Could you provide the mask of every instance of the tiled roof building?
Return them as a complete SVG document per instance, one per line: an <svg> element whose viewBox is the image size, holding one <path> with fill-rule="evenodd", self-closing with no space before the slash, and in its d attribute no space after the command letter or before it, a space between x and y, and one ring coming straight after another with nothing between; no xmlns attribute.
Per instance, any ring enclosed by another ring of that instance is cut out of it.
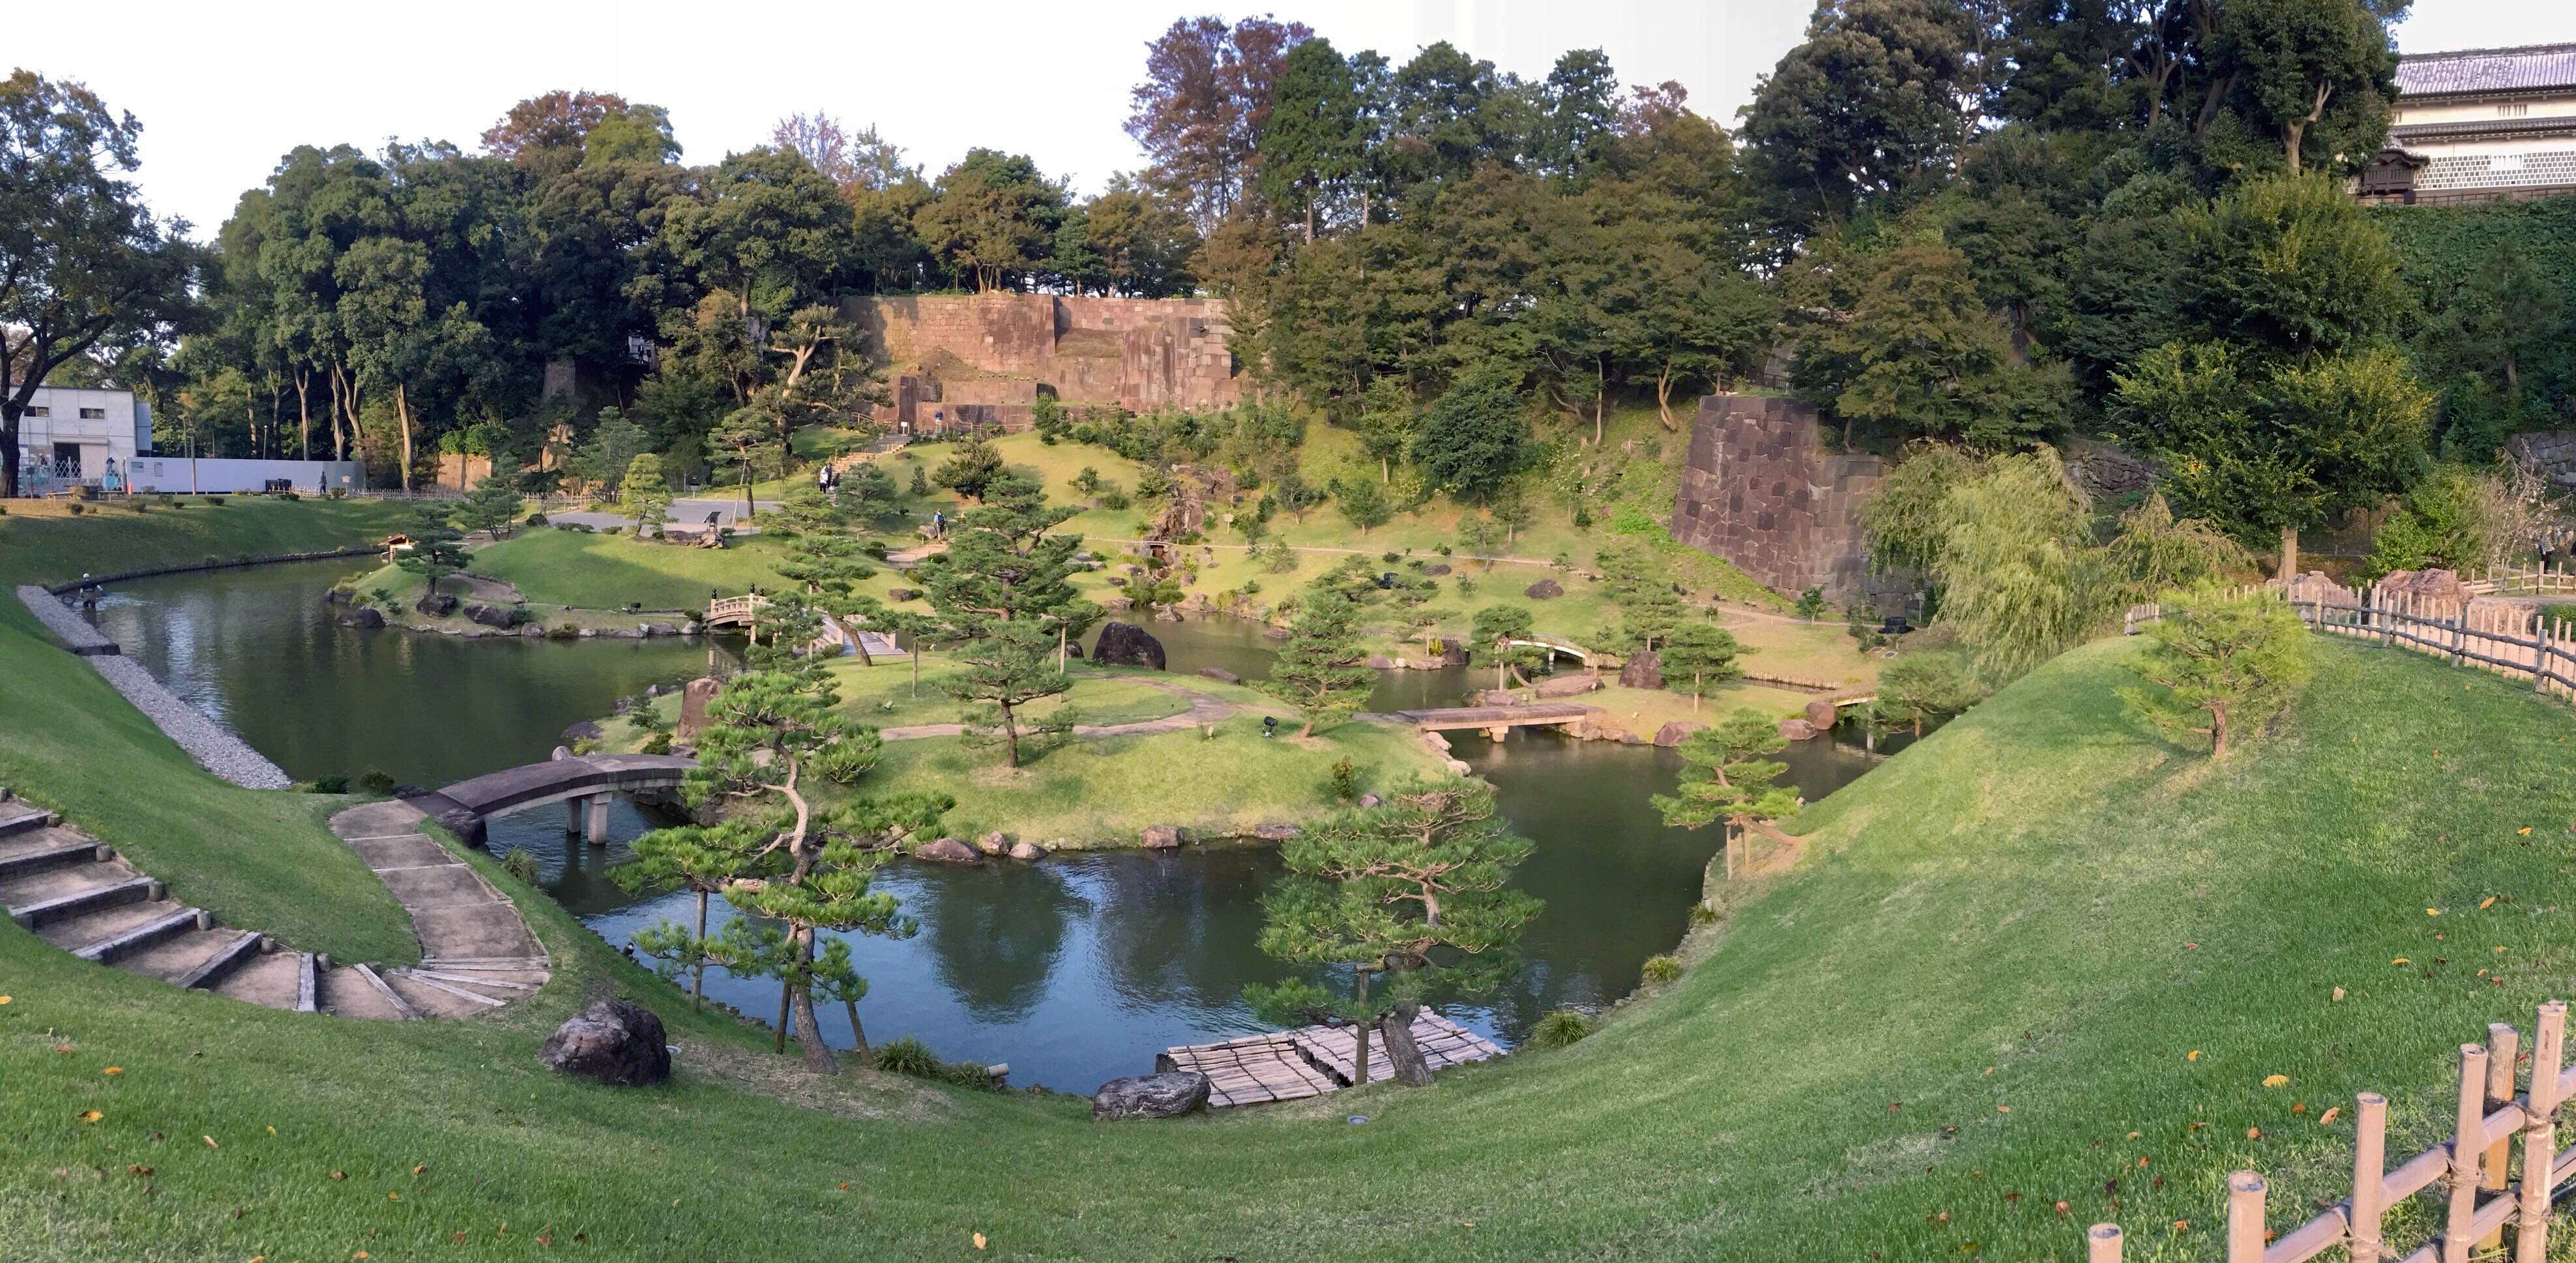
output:
<svg viewBox="0 0 2576 1263"><path fill-rule="evenodd" d="M2361 176L2358 191L2366 201L2418 204L2524 199L2576 193L2576 43L2402 56L2397 73L2399 90L2387 146Z"/></svg>

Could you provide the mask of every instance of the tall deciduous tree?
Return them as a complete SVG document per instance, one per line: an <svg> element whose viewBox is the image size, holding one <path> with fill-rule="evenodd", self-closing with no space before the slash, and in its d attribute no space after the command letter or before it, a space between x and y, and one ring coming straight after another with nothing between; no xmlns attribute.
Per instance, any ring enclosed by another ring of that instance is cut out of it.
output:
<svg viewBox="0 0 2576 1263"><path fill-rule="evenodd" d="M1157 179L1185 197L1207 227L1250 195L1257 145L1269 118L1277 82L1292 48L1313 34L1303 23L1282 23L1264 16L1244 18L1230 27L1216 17L1181 18L1147 47L1146 79L1131 92L1133 111L1125 127L1155 162Z"/></svg>
<svg viewBox="0 0 2576 1263"><path fill-rule="evenodd" d="M201 252L185 240L186 224L154 218L127 174L137 169L140 126L131 115L116 115L86 86L49 81L21 68L0 83L0 497L19 492L20 421L46 376L80 359L114 359L133 347L167 348L197 318L191 291L203 267Z"/></svg>

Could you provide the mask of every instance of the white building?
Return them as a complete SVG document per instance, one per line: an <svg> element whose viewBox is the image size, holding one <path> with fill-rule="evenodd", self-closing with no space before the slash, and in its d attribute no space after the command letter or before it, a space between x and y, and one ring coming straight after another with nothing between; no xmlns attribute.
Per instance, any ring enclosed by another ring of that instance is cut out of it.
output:
<svg viewBox="0 0 2576 1263"><path fill-rule="evenodd" d="M2365 202L2431 204L2531 199L2576 193L2576 44L2556 44L2401 56L2397 74L2399 89L2387 145L2360 178L2357 191Z"/></svg>
<svg viewBox="0 0 2576 1263"><path fill-rule="evenodd" d="M126 390L53 387L38 386L18 428L23 490L32 495L80 484L121 488L138 456L147 456L153 450L150 406Z"/></svg>

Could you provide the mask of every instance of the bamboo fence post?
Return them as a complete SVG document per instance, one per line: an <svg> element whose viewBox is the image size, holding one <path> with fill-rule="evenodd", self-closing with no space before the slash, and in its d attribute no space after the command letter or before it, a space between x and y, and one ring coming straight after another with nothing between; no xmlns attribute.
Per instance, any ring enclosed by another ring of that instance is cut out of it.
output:
<svg viewBox="0 0 2576 1263"><path fill-rule="evenodd" d="M2230 1174L2226 1228L2226 1263L2261 1263L2264 1244L2267 1182L2256 1172L2239 1170Z"/></svg>
<svg viewBox="0 0 2576 1263"><path fill-rule="evenodd" d="M2363 1092L2356 1096L2356 1130L2349 1253L2352 1263L2378 1263L2386 1257L2382 1244L2382 1223L2384 1208L2386 1098L2378 1093Z"/></svg>
<svg viewBox="0 0 2576 1263"><path fill-rule="evenodd" d="M2476 1205L2479 1157L2483 1146L2484 1083L2488 1059L2487 1050L2479 1044L2460 1045L2460 1074L2454 1132L2450 1147L2449 1192L2441 1242L2440 1263L2469 1263L2474 1242L2470 1232Z"/></svg>
<svg viewBox="0 0 2576 1263"><path fill-rule="evenodd" d="M2087 1263L2122 1263L2123 1231L2114 1223L2099 1223L2092 1226L2087 1233Z"/></svg>
<svg viewBox="0 0 2576 1263"><path fill-rule="evenodd" d="M2484 1111L2491 1112L2511 1102L2515 1095L2515 1070L2519 1048L2519 1031L2509 1023L2491 1023L2488 1027L2489 1039ZM2480 1188L2490 1194L2501 1194L2509 1187L2508 1175L2513 1137L2508 1133L2490 1137L2481 1163ZM2503 1231L2500 1226L2477 1243L2480 1250L2491 1251L2501 1246Z"/></svg>
<svg viewBox="0 0 2576 1263"><path fill-rule="evenodd" d="M2534 637L2534 668L2533 672L2535 691L2546 695L2549 690L2548 672L2551 643L2548 619L2535 615L2531 625Z"/></svg>
<svg viewBox="0 0 2576 1263"><path fill-rule="evenodd" d="M2537 1015L2530 1086L2525 1108L2524 1150L2515 1258L2522 1263L2540 1263L2546 1256L2550 1204L2555 1163L2554 1126L2566 1010L2565 1002L2553 1000L2540 1005Z"/></svg>

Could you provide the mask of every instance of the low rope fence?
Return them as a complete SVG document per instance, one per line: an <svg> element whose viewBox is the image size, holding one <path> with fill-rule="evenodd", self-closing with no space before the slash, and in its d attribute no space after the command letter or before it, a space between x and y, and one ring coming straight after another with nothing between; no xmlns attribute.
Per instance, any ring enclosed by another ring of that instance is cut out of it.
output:
<svg viewBox="0 0 2576 1263"><path fill-rule="evenodd" d="M2283 600L2314 631L2447 658L2454 667L2476 667L2513 680L2529 680L2537 693L2576 701L2576 626L2531 607L2472 597L2464 601L2380 588L2346 588L2304 580L2287 589L2268 587L2240 589L2234 594L2263 593ZM2134 634L2163 617L2160 602L2129 606L2123 618L2124 634ZM2576 580L2576 576L2535 572L2554 581Z"/></svg>
<svg viewBox="0 0 2576 1263"><path fill-rule="evenodd" d="M2467 1263L2473 1257L2494 1257L2510 1229L2515 1263L2543 1263L2549 1252L2552 1198L2576 1176L2576 1149L2562 1151L2555 1142L2555 1113L2576 1088L2576 1069L2562 1068L2566 1003L2554 999L2537 1007L2524 1090L2516 1093L2517 1063L2523 1057L2521 1032L2508 1023L2490 1024L2485 1044L2461 1044L2454 1125L2450 1137L2390 1169L2386 1165L2387 1098L2379 1093L2357 1093L2351 1187L2347 1196L2284 1233L2269 1230L2269 1183L2259 1172L2239 1170L2228 1177L2225 1263L2301 1263L2339 1249L2355 1263ZM2389 1208L2430 1189L2442 1203L2441 1228L2431 1239L2411 1245L2387 1240L2383 1224ZM2087 1263L2121 1263L2124 1236L2117 1224L2101 1223L2087 1230Z"/></svg>

